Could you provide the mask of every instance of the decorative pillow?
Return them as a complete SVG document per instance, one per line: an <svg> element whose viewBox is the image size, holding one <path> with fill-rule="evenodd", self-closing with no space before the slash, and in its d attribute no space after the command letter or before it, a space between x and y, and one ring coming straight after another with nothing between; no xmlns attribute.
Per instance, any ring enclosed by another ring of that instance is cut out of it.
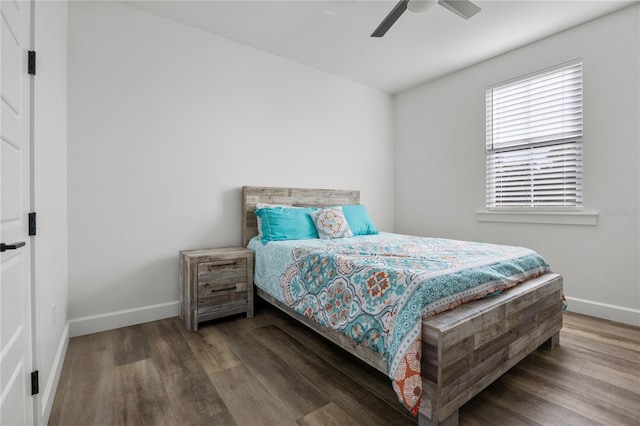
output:
<svg viewBox="0 0 640 426"><path fill-rule="evenodd" d="M267 208L286 207L292 207L289 205L271 204L261 203L257 203L256 208L257 209ZM261 221L262 221L260 216L257 216L257 223L258 235L261 239L262 237L262 231L261 227L262 227Z"/></svg>
<svg viewBox="0 0 640 426"><path fill-rule="evenodd" d="M343 205L342 208L343 213L354 236L361 235L372 235L379 234L369 215L364 205L357 204L359 205Z"/></svg>
<svg viewBox="0 0 640 426"><path fill-rule="evenodd" d="M311 216L320 239L332 239L353 237L353 233L350 229L341 207L333 207L320 209L311 213Z"/></svg>
<svg viewBox="0 0 640 426"><path fill-rule="evenodd" d="M284 207L276 207L274 208L264 208L258 209L253 213L261 219L262 240L263 244L273 241L304 239L311 239L319 237L309 213L316 209L308 208Z"/></svg>

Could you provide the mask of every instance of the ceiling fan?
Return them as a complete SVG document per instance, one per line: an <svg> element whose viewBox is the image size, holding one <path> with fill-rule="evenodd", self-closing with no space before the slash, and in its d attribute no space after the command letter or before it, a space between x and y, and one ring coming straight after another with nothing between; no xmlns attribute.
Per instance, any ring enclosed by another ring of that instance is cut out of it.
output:
<svg viewBox="0 0 640 426"><path fill-rule="evenodd" d="M422 12L436 2L436 0L400 0L374 31L370 37L382 37L407 9L414 12ZM468 19L480 11L479 7L470 1L466 0L437 0L438 4L446 8L464 19Z"/></svg>

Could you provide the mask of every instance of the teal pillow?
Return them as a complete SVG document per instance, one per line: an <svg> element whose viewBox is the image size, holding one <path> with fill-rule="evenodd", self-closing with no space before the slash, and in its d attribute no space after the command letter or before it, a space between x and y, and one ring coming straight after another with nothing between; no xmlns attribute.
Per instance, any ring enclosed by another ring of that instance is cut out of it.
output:
<svg viewBox="0 0 640 426"><path fill-rule="evenodd" d="M379 234L369 215L364 205L358 204L360 205L343 205L342 208L343 213L354 236L361 235L370 235Z"/></svg>
<svg viewBox="0 0 640 426"><path fill-rule="evenodd" d="M296 240L299 239L315 239L319 238L316 228L310 215L310 211L315 210L311 208L297 208L278 207L274 208L264 208L258 209L253 213L261 219L262 241L265 244L271 241Z"/></svg>

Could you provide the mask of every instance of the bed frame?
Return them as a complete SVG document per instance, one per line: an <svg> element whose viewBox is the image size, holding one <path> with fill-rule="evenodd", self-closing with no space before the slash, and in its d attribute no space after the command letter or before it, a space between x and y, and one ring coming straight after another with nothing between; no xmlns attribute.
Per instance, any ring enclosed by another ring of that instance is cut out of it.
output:
<svg viewBox="0 0 640 426"><path fill-rule="evenodd" d="M467 303L450 311L444 312L422 321L422 359L421 363L423 391L418 420L420 426L432 425L451 426L458 425L458 409L530 353L540 347L553 350L559 343L559 332L562 326L562 298L563 284L561 275L550 273L522 283L496 296ZM320 207L361 203L359 191L341 190L260 187L244 186L243 191L243 243L246 248L250 239L258 234L255 212L257 203ZM387 365L382 356L353 341L343 334L315 323L256 287L255 294L383 373L387 374Z"/></svg>

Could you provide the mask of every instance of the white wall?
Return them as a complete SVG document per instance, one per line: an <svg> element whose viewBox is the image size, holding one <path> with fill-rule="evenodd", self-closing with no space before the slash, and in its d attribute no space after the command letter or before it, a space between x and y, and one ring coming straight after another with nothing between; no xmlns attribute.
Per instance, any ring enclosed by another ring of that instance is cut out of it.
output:
<svg viewBox="0 0 640 426"><path fill-rule="evenodd" d="M68 157L69 238L69 312L72 336L178 314L178 250L241 244L241 186L254 185L358 189L379 229L393 229L393 99L387 94L115 2L73 2L69 6L69 134Z"/></svg>
<svg viewBox="0 0 640 426"><path fill-rule="evenodd" d="M528 246L538 251L564 279L564 289L569 301L569 310L640 325L639 152L640 131L639 6L634 6L399 94L395 96L396 138L395 163L395 231L400 232ZM485 87L577 58L583 58L584 74L584 209L599 211L597 226L555 225L477 222L474 212L484 207L485 165Z"/></svg>
<svg viewBox="0 0 640 426"><path fill-rule="evenodd" d="M34 6L34 47L37 53L37 75L33 78L34 90L33 200L37 218L37 234L32 241L34 249L33 273L35 280L35 368L39 370L40 390L37 402L36 424L45 424L51 410L68 342L67 307L68 294L67 221L67 19L68 13L66 1L37 1Z"/></svg>

